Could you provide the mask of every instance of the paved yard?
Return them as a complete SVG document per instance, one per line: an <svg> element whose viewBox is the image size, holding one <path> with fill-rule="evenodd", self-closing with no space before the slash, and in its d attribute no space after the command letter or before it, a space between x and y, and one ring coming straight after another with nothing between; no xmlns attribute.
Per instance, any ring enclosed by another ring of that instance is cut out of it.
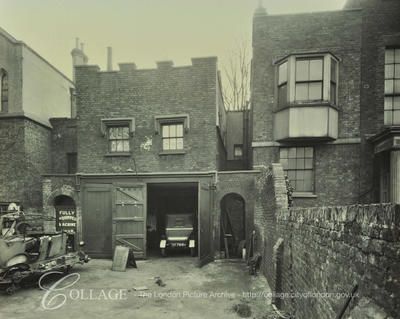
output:
<svg viewBox="0 0 400 319"><path fill-rule="evenodd" d="M138 269L129 269L125 272L114 272L110 270L111 260L92 260L89 264L75 267L73 271L80 274L80 279L68 288L64 287L78 279L75 274L60 284L64 289L51 292L45 300L49 307L57 306L63 304L58 310L45 310L41 304L46 291L35 288L29 288L16 292L13 296L0 295L0 318L15 319L24 318L72 318L76 319L83 318L152 318L183 318L187 319L206 318L209 314L216 318L241 318L235 309L239 309L242 316L248 315L249 318L271 319L275 317L270 304L270 300L264 297L252 298L248 296L248 292L270 292L267 283L262 276L256 277L250 277L243 263L225 261L212 263L200 269L195 267L195 259L188 257L153 259L138 262ZM161 286L155 283L157 275L162 281ZM147 287L147 290L135 291L135 287ZM48 301L57 294L52 303Z"/></svg>

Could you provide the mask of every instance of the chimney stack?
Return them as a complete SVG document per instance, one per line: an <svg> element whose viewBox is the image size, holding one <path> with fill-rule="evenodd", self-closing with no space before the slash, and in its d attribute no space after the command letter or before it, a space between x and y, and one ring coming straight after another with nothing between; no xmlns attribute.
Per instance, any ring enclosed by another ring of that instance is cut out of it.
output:
<svg viewBox="0 0 400 319"><path fill-rule="evenodd" d="M113 70L112 59L112 49L111 47L107 47L107 71L111 71Z"/></svg>
<svg viewBox="0 0 400 319"><path fill-rule="evenodd" d="M267 16L267 12L263 5L263 0L259 0L259 2L258 6L255 11L254 16L255 17L263 17Z"/></svg>
<svg viewBox="0 0 400 319"><path fill-rule="evenodd" d="M83 65L87 65L88 61L88 58L83 51L84 49L84 44L79 42L79 38L76 38L75 41L75 48L71 51L73 68L73 79L75 82L75 66Z"/></svg>

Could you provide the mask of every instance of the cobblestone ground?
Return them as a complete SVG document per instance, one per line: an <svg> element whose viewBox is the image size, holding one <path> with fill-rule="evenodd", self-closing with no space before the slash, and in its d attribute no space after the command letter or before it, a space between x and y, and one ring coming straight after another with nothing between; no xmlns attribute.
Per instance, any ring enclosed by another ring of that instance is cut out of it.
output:
<svg viewBox="0 0 400 319"><path fill-rule="evenodd" d="M226 261L214 262L200 269L195 266L196 258L184 257L172 257L163 259L151 259L138 262L138 269L129 269L125 272L112 272L110 260L92 260L89 264L75 267L71 275L60 284L64 289L52 292L45 298L46 291L36 288L28 288L18 291L12 296L0 295L0 318L14 319L37 318L45 319L50 318L119 318L152 318L178 318L191 319L212 317L217 318L238 318L243 317L261 319L272 319L277 317L272 309L270 301L267 295L270 291L267 283L263 276L253 277L248 274L246 265L240 262ZM56 310L45 309L44 305L49 308L61 306ZM156 284L157 277L161 278Z"/></svg>

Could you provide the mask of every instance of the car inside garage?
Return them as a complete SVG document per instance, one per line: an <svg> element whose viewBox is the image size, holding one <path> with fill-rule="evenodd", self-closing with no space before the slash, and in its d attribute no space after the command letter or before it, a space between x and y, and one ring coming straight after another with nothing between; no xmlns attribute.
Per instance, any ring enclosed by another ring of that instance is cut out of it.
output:
<svg viewBox="0 0 400 319"><path fill-rule="evenodd" d="M147 236L147 252L150 256L154 256L169 255L167 256L197 255L198 221L198 183L149 183L147 186L147 220L146 224Z"/></svg>

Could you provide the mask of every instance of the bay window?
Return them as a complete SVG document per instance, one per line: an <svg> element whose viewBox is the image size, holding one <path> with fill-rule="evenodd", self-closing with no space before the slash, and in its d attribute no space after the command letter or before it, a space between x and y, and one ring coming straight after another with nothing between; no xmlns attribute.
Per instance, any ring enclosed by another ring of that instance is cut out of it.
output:
<svg viewBox="0 0 400 319"><path fill-rule="evenodd" d="M326 53L324 54L292 55L282 60L278 64L278 92L277 96L278 102L278 107L283 107L295 104L312 104L324 102L337 106L338 66L338 60L332 54Z"/></svg>

